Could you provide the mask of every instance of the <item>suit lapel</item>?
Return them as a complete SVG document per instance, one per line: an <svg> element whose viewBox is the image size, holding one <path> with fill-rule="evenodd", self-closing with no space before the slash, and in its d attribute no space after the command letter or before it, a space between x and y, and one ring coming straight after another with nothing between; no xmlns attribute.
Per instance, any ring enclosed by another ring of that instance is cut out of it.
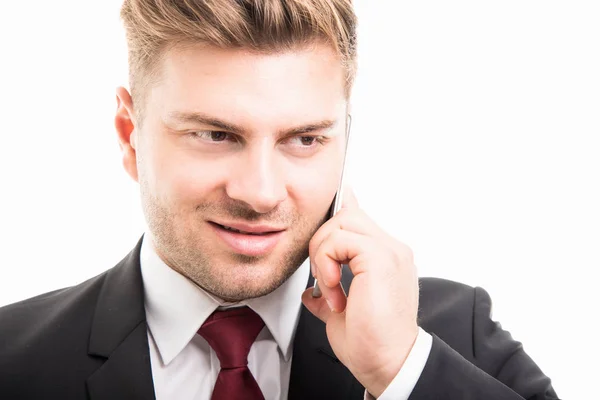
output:
<svg viewBox="0 0 600 400"><path fill-rule="evenodd" d="M292 400L301 399L332 399L336 398L351 399L364 399L364 389L343 364L336 357L329 343L326 333L325 324L309 312L303 305L295 336L288 399ZM347 294L349 289L352 276L348 268L344 266L342 278L342 284ZM313 287L314 279L310 276L307 287Z"/></svg>
<svg viewBox="0 0 600 400"><path fill-rule="evenodd" d="M135 249L115 267L108 272L98 300L93 319L88 349L89 355L106 359L105 363L86 381L90 400L146 400L155 398L151 370L144 305L143 285L141 276L139 255L141 246L141 239Z"/></svg>

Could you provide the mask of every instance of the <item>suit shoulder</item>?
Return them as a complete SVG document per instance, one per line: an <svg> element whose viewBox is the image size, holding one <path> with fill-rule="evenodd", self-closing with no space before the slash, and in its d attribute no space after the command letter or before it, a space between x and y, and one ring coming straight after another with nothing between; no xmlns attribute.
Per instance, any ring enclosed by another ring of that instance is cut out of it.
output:
<svg viewBox="0 0 600 400"><path fill-rule="evenodd" d="M437 359L429 365L448 365L448 352L442 352L439 344L443 342L480 370L514 390L523 398L557 398L551 386L550 381L523 350L521 343L513 339L510 333L502 328L500 324L491 318L491 296L482 287L472 287L461 283L435 278L421 278L420 283L420 324L423 329L439 338L437 354L446 354L444 360ZM459 378L441 378L437 376L429 382L438 382L444 379L449 382ZM448 376L452 376L452 369L447 369ZM470 368L468 364L461 364Z"/></svg>
<svg viewBox="0 0 600 400"><path fill-rule="evenodd" d="M61 305L67 302L71 302L76 299L97 288L104 279L106 272L76 285L55 290L37 295L33 297L0 307L0 319L31 310L42 309L56 305Z"/></svg>
<svg viewBox="0 0 600 400"><path fill-rule="evenodd" d="M473 312L478 312L482 308L485 312L490 310L492 301L490 295L484 288L477 286L475 287L462 283L445 279L432 277L423 277L419 279L420 297L420 304L427 310L434 310L439 307L456 310L457 307L465 307Z"/></svg>
<svg viewBox="0 0 600 400"><path fill-rule="evenodd" d="M0 388L0 392L8 398L43 398L42 391L50 398L81 398L84 387L81 383L82 377L88 376L99 367L100 361L88 357L88 338L98 297L101 292L106 274L104 273L77 285L50 292L0 308Z"/></svg>
<svg viewBox="0 0 600 400"><path fill-rule="evenodd" d="M106 274L106 272L80 284L46 293L2 307L0 311L0 357L6 357L10 354L19 354L22 349L35 347L36 343L44 343L47 338L62 336L66 331L74 329L76 325L85 323L87 313L91 321L91 314Z"/></svg>
<svg viewBox="0 0 600 400"><path fill-rule="evenodd" d="M428 309L438 307L446 307L451 306L455 308L458 306L472 306L474 300L476 288L463 283L440 278L430 277L424 277L419 279L420 304Z"/></svg>
<svg viewBox="0 0 600 400"><path fill-rule="evenodd" d="M437 277L420 277L419 282L421 290L426 290L459 291L470 291L474 290L474 287L460 282L455 281Z"/></svg>
<svg viewBox="0 0 600 400"><path fill-rule="evenodd" d="M473 345L472 341L474 321L475 298L476 289L468 285L458 282L439 278L428 277L419 279L419 324L424 330L437 336L468 359L473 356Z"/></svg>

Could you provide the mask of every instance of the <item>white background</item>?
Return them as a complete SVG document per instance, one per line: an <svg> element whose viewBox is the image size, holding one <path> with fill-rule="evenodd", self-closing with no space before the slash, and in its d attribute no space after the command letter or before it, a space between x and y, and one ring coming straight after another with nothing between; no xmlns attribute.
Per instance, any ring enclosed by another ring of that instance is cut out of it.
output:
<svg viewBox="0 0 600 400"><path fill-rule="evenodd" d="M360 0L356 5L360 20L360 70L354 94L354 121L347 173L363 207L380 225L413 248L421 275L443 277L486 288L494 300L494 317L517 338L552 380L561 398L588 398L597 391L598 329L597 271L600 266L600 158L598 154L600 127L600 1L429 1L411 2ZM112 266L133 247L144 228L136 187L123 172L112 122L115 105L114 88L126 83L126 50L118 12L121 0L87 1L3 1L0 10L0 306L59 287L75 284Z"/></svg>

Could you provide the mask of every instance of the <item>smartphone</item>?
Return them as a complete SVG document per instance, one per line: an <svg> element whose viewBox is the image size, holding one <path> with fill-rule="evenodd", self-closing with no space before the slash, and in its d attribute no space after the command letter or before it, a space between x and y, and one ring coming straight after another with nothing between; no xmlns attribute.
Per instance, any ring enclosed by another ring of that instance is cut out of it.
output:
<svg viewBox="0 0 600 400"><path fill-rule="evenodd" d="M338 187L337 191L329 211L328 220L332 218L339 210L341 207L343 194L344 174L347 156L348 146L350 135L351 125L352 119L350 114L348 114L347 119L345 148L344 152L342 170ZM312 296L315 297L321 297L322 293L320 289L316 278L315 278ZM343 267L340 263L340 269Z"/></svg>

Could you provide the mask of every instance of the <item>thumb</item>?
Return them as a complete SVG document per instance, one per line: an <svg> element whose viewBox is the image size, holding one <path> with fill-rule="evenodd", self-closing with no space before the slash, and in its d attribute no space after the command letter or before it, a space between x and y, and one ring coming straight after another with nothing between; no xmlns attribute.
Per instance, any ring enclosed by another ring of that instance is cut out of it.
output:
<svg viewBox="0 0 600 400"><path fill-rule="evenodd" d="M309 288L303 292L302 297L302 301L305 306L314 316L318 318L326 324L332 313L331 309L327 304L324 296L317 298L312 296L313 288Z"/></svg>

